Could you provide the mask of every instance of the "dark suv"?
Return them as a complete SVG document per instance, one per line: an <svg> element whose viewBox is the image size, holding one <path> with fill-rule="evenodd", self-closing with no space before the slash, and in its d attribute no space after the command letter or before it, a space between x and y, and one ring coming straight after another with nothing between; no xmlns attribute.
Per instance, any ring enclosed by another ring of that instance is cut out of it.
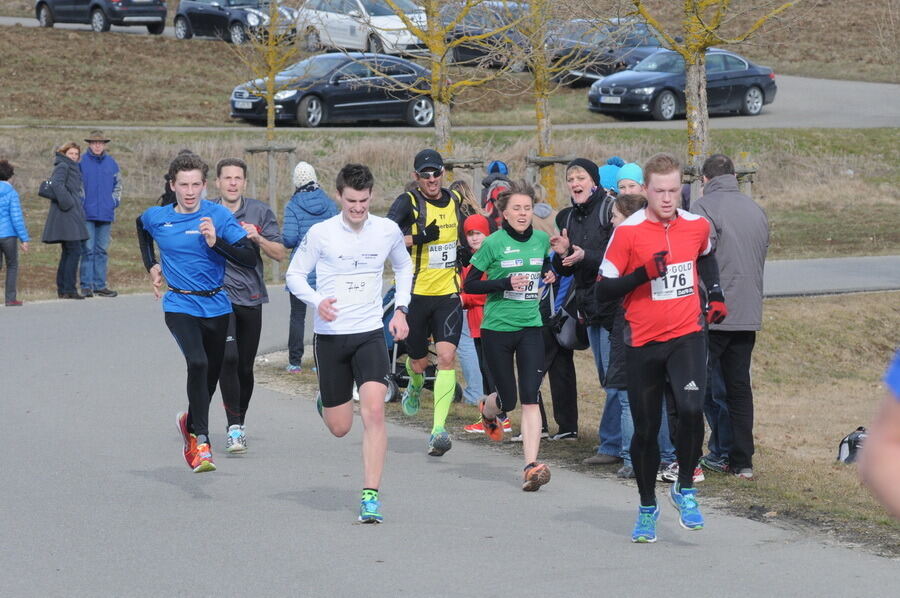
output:
<svg viewBox="0 0 900 598"><path fill-rule="evenodd" d="M51 27L56 23L81 23L90 24L92 29L97 32L107 32L111 25L124 26L145 25L149 33L156 35L163 34L167 12L166 0L35 0L35 15L42 27Z"/></svg>

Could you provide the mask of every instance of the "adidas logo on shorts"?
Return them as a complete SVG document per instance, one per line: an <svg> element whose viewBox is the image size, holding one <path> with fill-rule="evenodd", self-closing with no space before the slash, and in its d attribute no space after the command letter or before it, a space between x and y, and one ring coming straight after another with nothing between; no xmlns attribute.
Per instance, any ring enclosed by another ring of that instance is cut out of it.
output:
<svg viewBox="0 0 900 598"><path fill-rule="evenodd" d="M686 385L685 384L684 390L689 391L697 391L700 389L699 388L693 380Z"/></svg>

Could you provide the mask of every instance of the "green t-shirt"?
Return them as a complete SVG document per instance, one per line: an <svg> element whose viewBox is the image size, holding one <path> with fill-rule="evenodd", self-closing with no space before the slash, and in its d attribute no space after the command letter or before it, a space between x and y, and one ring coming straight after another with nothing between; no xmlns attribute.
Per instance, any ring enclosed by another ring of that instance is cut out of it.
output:
<svg viewBox="0 0 900 598"><path fill-rule="evenodd" d="M471 259L471 264L479 270L486 273L488 280L496 280L509 277L515 274L528 274L532 280L525 291L507 291L490 293L485 304L483 321L481 327L488 330L508 332L517 331L526 327L538 327L543 324L539 310L541 268L549 251L549 236L542 231L534 230L528 241L522 242L515 240L505 230L500 229L489 236Z"/></svg>

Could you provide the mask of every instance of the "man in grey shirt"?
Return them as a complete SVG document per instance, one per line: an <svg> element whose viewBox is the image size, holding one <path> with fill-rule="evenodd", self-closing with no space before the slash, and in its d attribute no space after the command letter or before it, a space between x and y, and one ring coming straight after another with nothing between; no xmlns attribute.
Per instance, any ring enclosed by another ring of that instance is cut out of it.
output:
<svg viewBox="0 0 900 598"><path fill-rule="evenodd" d="M230 263L226 264L224 286L232 305L222 369L219 375L219 384L226 413L228 426L225 450L230 453L243 453L247 449L244 421L254 385L253 367L259 343L262 321L262 304L268 302L262 259L257 259L255 268L246 268ZM247 233L247 238L269 257L276 260L284 259L286 251L275 215L266 203L243 196L247 180L247 164L240 159L226 158L217 163L215 183L220 196L213 200L229 209Z"/></svg>
<svg viewBox="0 0 900 598"><path fill-rule="evenodd" d="M694 213L704 216L710 223L710 238L718 263L721 287L727 300L727 316L723 322L709 326L709 361L720 360L727 396L727 403L733 435L729 458L729 470L740 478L749 479L753 478L752 457L754 452L753 435L753 400L750 375L751 357L757 331L761 329L762 315L764 264L769 243L769 232L766 213L749 197L739 192L733 161L725 155L716 154L709 157L702 167L704 195L691 206Z"/></svg>

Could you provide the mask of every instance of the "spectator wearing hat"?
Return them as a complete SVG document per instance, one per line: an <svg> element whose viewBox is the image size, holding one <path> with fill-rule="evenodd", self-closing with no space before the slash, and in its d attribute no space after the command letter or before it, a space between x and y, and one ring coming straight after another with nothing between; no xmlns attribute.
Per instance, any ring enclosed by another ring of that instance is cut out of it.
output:
<svg viewBox="0 0 900 598"><path fill-rule="evenodd" d="M618 170L626 164L623 159L617 156L613 156L607 160L606 164L599 168L600 182L602 187L606 190L608 194L616 195L618 193L617 180Z"/></svg>
<svg viewBox="0 0 900 598"><path fill-rule="evenodd" d="M312 165L304 161L299 161L295 166L292 177L295 192L285 207L282 234L284 246L291 249L291 259L308 231L313 225L338 214L339 210L334 202L318 184L317 175ZM290 303L289 350L287 372L300 373L304 349L304 342L306 311L306 304L289 292ZM308 283L314 290L316 287L316 276L314 271L308 275Z"/></svg>
<svg viewBox="0 0 900 598"><path fill-rule="evenodd" d="M6 268L5 291L5 306L21 306L22 302L17 300L16 288L18 267L18 243L21 242L23 252L27 252L29 247L29 237L22 212L18 194L14 187L9 182L14 173L14 167L6 160L0 160L0 266L5 258Z"/></svg>
<svg viewBox="0 0 900 598"><path fill-rule="evenodd" d="M120 205L122 189L119 166L113 157L106 151L110 140L102 131L95 130L84 140L88 145L88 150L79 164L84 186L84 197L83 204L89 238L82 242L81 253L80 282L83 296L90 297L94 294L105 297L116 297L117 292L108 288L107 280L108 250L110 243L111 224L115 219L115 210Z"/></svg>

